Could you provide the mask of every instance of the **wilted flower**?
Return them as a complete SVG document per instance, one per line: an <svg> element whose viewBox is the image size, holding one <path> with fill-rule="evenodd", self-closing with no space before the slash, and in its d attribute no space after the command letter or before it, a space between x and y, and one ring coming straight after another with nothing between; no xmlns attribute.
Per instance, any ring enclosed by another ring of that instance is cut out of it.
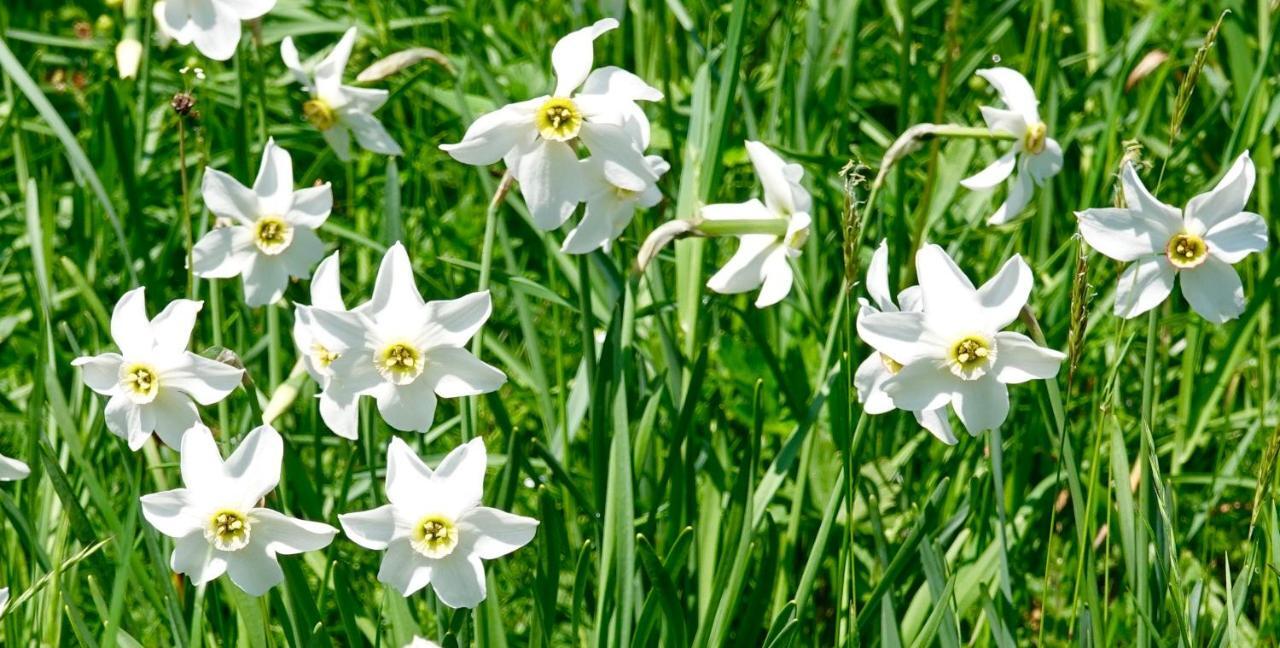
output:
<svg viewBox="0 0 1280 648"><path fill-rule="evenodd" d="M1120 173L1126 208L1098 208L1077 212L1081 233L1087 243L1107 257L1124 262L1134 261L1119 278L1114 309L1115 314L1130 319L1161 304L1172 291L1176 276L1181 278L1181 292L1195 312L1212 323L1222 323L1239 316L1246 306L1242 283L1232 266L1251 253L1265 250L1268 244L1267 225L1260 215L1244 211L1255 181L1255 169L1248 152L1244 152L1212 190L1192 198L1183 211L1159 201L1147 191L1132 164L1126 160Z"/></svg>
<svg viewBox="0 0 1280 648"><path fill-rule="evenodd" d="M397 243L388 250L379 269L372 300L352 311L342 312L313 306L309 310L313 331L318 331L331 358L324 397L332 399L333 408L320 410L328 427L340 436L353 439L357 436L357 400L362 395L374 396L383 419L394 428L405 431L427 431L433 421L438 397L452 398L493 392L507 380L502 372L473 356L464 346L489 317L492 308L488 291L473 293L455 300L424 302L416 286L409 259L402 245Z"/></svg>
<svg viewBox="0 0 1280 648"><path fill-rule="evenodd" d="M276 5L276 0L160 0L152 7L157 27L166 36L183 45L194 44L201 53L212 59L224 61L232 57L239 43L241 35L241 21L259 18L269 12Z"/></svg>
<svg viewBox="0 0 1280 648"><path fill-rule="evenodd" d="M407 598L430 583L440 600L452 608L473 608L486 597L486 584L482 560L501 558L532 541L539 521L481 505L487 457L484 441L478 437L452 450L433 472L405 442L394 437L388 449L385 490L390 503L372 510L338 516L345 533L354 542L371 550L387 550L377 578Z"/></svg>
<svg viewBox="0 0 1280 648"><path fill-rule="evenodd" d="M440 146L461 163L482 166L504 159L510 173L515 177L536 226L547 231L561 226L585 197L574 143L580 141L597 161L609 183L626 191L642 192L657 180L657 175L642 153L648 142L649 122L636 102L660 100L663 95L635 75L614 66L592 71L594 39L618 26L617 20L608 18L561 38L552 51L552 62L557 78L554 94L511 104L475 119L460 142Z"/></svg>
<svg viewBox="0 0 1280 648"><path fill-rule="evenodd" d="M706 205L700 210L700 217L707 221L773 221L778 231L774 233L751 232L738 235L740 240L738 249L730 259L706 284L711 290L725 294L735 294L760 288L755 304L759 308L770 306L783 299L791 290L794 275L788 259L799 256L809 235L811 223L811 197L800 183L804 173L800 165L787 163L761 142L747 141L746 148L764 191L764 203L755 198L742 203Z"/></svg>
<svg viewBox="0 0 1280 648"><path fill-rule="evenodd" d="M186 432L203 428L195 403L210 405L223 399L240 384L243 370L188 352L187 347L202 302L182 299L173 301L153 319L147 318L143 288L139 287L126 293L115 306L111 320L111 335L120 352L77 358L71 365L81 368L85 384L98 393L109 397L105 410L106 425L111 432L127 440L131 450L139 450L154 431L170 447L179 448Z"/></svg>
<svg viewBox="0 0 1280 648"><path fill-rule="evenodd" d="M866 286L872 302L859 297L860 309L857 316L859 323L864 317L883 312L920 312L923 307L919 286L912 286L900 292L896 304L890 291L888 273L888 252L887 243L883 241L874 253L866 272ZM885 383L902 368L902 364L886 354L877 351L865 359L857 368L854 379L858 398L867 414L880 414L896 409L892 399L884 388ZM912 412L918 423L940 440L950 445L957 443L944 407L939 409Z"/></svg>
<svg viewBox="0 0 1280 648"><path fill-rule="evenodd" d="M988 128L993 132L1012 135L1016 138L1011 149L982 171L960 182L968 189L987 189L1002 183L1017 171L1005 201L987 221L991 224L1002 224L1017 216L1030 201L1034 189L1061 170L1063 159L1061 147L1055 140L1047 136L1047 126L1039 116L1037 99L1031 86L1023 75L1009 68L997 67L976 72L994 86L1006 108L1002 109L982 106L981 111Z"/></svg>
<svg viewBox="0 0 1280 648"><path fill-rule="evenodd" d="M237 587L253 596L261 596L284 579L277 557L317 550L328 546L338 530L326 524L299 520L260 506L260 502L279 484L284 441L271 426L261 426L251 432L224 463L210 431L203 428L184 437L180 461L184 488L146 495L140 498L145 519L160 532L176 540L170 563L175 572L189 576L195 585L207 583L226 573Z"/></svg>
<svg viewBox="0 0 1280 648"><path fill-rule="evenodd" d="M1066 354L1038 346L1024 334L1002 330L1017 318L1031 291L1033 280L1030 268L1018 255L1009 260L993 278L977 289L940 246L929 244L918 252L915 260L921 293L922 312L883 312L858 318L858 335L882 353L903 366L882 385L896 407L912 411L936 410L951 403L963 425L972 434L997 427L1005 421L1009 408L1007 385L1054 377Z"/></svg>
<svg viewBox="0 0 1280 648"><path fill-rule="evenodd" d="M576 227L569 232L562 245L562 252L573 254L584 254L600 248L608 251L612 241L618 237L632 221L637 208L648 208L657 204L662 197L655 181L670 169L669 164L659 156L646 156L645 161L655 176L655 180L646 184L642 190L634 191L617 186L610 182L604 171L604 162L598 158L592 157L580 161L586 208L584 215Z"/></svg>
<svg viewBox="0 0 1280 648"><path fill-rule="evenodd" d="M356 40L357 28L351 27L328 55L313 70L313 75L304 67L291 37L286 37L281 44L281 53L283 60L295 79L312 97L303 106L304 117L320 131L339 159L345 161L350 161L350 140L353 133L360 147L375 153L396 156L404 154L401 147L393 140L383 125L373 114L385 104L390 94L386 89L359 88L343 85L342 76Z"/></svg>
<svg viewBox="0 0 1280 648"><path fill-rule="evenodd" d="M327 183L294 191L292 159L289 153L270 140L266 143L260 168L252 189L243 186L230 175L211 168L206 170L202 191L204 201L212 213L231 222L230 226L213 228L192 248L193 270L198 277L226 278L242 274L246 304L253 307L275 302L282 296L290 277L308 278L312 268L324 255L324 246L314 231L329 217L333 202L331 185Z"/></svg>

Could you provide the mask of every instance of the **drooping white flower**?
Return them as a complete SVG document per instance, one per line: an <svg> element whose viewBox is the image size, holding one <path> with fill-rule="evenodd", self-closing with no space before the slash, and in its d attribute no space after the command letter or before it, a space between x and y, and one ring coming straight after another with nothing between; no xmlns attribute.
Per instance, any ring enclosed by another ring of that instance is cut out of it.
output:
<svg viewBox="0 0 1280 648"><path fill-rule="evenodd" d="M883 312L858 318L858 335L881 352L901 363L903 367L882 385L896 407L912 411L935 410L951 404L967 430L973 434L1002 425L1009 411L1007 385L1054 377L1066 354L1039 346L1023 334L1002 330L1017 318L1030 293L1034 281L1030 269L1018 255L1010 259L994 277L977 289L939 245L924 245L915 258L923 308L921 312Z"/></svg>
<svg viewBox="0 0 1280 648"><path fill-rule="evenodd" d="M252 430L224 463L211 433L204 428L183 438L180 461L184 488L146 495L141 498L144 518L161 533L176 540L170 563L175 572L189 576L195 585L207 583L226 573L239 589L259 597L284 579L277 557L326 548L338 531L328 524L299 520L261 506L259 502L279 484L284 441L270 425Z"/></svg>
<svg viewBox="0 0 1280 648"><path fill-rule="evenodd" d="M197 242L192 251L194 274L207 278L227 278L242 274L246 304L257 307L275 302L282 296L290 277L305 278L310 276L312 267L324 256L324 246L314 231L329 217L333 202L331 185L327 183L294 191L291 155L269 138L264 151L260 169L252 189L243 186L230 175L211 168L206 170L202 190L203 199L212 213L228 221L228 225L212 229Z"/></svg>
<svg viewBox="0 0 1280 648"><path fill-rule="evenodd" d="M599 158L591 157L581 161L586 208L585 213L578 225L567 234L562 246L562 252L570 254L583 254L602 248L607 252L613 240L619 236L631 222L637 208L649 208L660 202L662 195L655 182L647 182L643 190L635 191L620 187L610 182L604 171L604 164ZM669 164L659 156L646 156L644 160L657 178L665 174L670 168Z"/></svg>
<svg viewBox="0 0 1280 648"><path fill-rule="evenodd" d="M153 319L147 318L144 289L140 287L127 292L115 306L111 321L112 338L121 352L76 358L71 365L81 368L85 384L98 393L110 397L104 410L108 430L127 441L131 450L139 450L154 431L169 447L179 448L186 432L203 428L195 403L210 405L223 399L240 384L244 370L186 351L192 330L203 302L182 299L173 301Z"/></svg>
<svg viewBox="0 0 1280 648"><path fill-rule="evenodd" d="M864 317L883 312L920 312L923 308L919 286L912 286L900 292L896 303L889 288L887 242L882 241L874 254L866 272L866 286L872 302L859 297L860 309L857 317L860 322ZM881 414L896 409L892 399L884 388L885 383L902 368L902 364L878 350L863 361L856 370L854 381L859 401L863 404L864 411L869 414ZM950 445L957 442L944 408L912 412L918 423L940 440Z"/></svg>
<svg viewBox="0 0 1280 648"><path fill-rule="evenodd" d="M1062 149L1055 140L1047 136L1047 126L1040 118L1037 99L1027 79L1020 73L1009 68L999 67L976 71L978 75L993 85L1005 105L1004 109L985 106L980 108L989 131L1010 134L1016 137L1010 150L980 172L961 181L962 185L972 190L987 189L1001 184L1011 175L1015 175L1005 201L987 221L991 224L1002 224L1017 216L1028 204L1035 189L1061 170L1063 161Z"/></svg>
<svg viewBox="0 0 1280 648"><path fill-rule="evenodd" d="M26 478L30 473L29 467L24 463L20 461L0 455L0 481L14 481Z"/></svg>
<svg viewBox="0 0 1280 648"><path fill-rule="evenodd" d="M385 490L390 503L372 510L338 516L347 537L367 549L386 551L377 579L407 597L430 584L441 601L452 608L473 608L486 597L486 584L482 560L492 560L507 555L531 541L539 524L536 520L481 505L487 457L484 441L478 437L452 450L433 472L406 443L394 437L389 447Z"/></svg>
<svg viewBox="0 0 1280 648"><path fill-rule="evenodd" d="M580 141L597 161L609 183L627 191L642 192L658 179L654 169L645 161L643 150L648 144L649 122L636 102L661 100L663 94L630 72L612 66L593 70L593 40L618 26L616 19L608 18L563 37L551 52L557 80L554 94L512 104L481 116L472 123L460 143L441 145L457 161L482 167L504 159L508 170L516 180L536 226L547 231L561 226L585 198L575 143Z"/></svg>
<svg viewBox="0 0 1280 648"><path fill-rule="evenodd" d="M492 392L507 381L504 373L476 358L464 347L492 313L488 291L473 293L454 300L424 302L416 286L408 255L398 242L385 253L376 281L372 300L347 313L312 306L309 318L333 357L324 395L332 400L333 408L320 411L328 427L343 438L357 438L357 398L366 395L374 397L384 421L401 431L427 431L433 421L438 397L452 398Z"/></svg>
<svg viewBox="0 0 1280 648"><path fill-rule="evenodd" d="M202 54L212 59L224 61L232 57L239 43L241 35L241 21L259 18L269 12L276 5L276 0L159 0L153 7L156 25L163 34L183 45L194 44Z"/></svg>
<svg viewBox="0 0 1280 648"><path fill-rule="evenodd" d="M356 40L357 28L351 27L329 54L310 73L303 66L292 38L287 36L280 45L283 60L295 79L312 97L302 107L305 118L320 131L341 161L351 160L350 142L352 134L361 147L374 153L398 156L403 154L401 147L393 140L383 125L373 114L385 104L390 94L386 89L358 88L342 84L342 76Z"/></svg>
<svg viewBox="0 0 1280 648"><path fill-rule="evenodd" d="M786 220L786 234L752 233L739 235L739 247L733 256L706 284L711 290L724 294L733 294L760 289L755 305L762 308L775 304L789 294L793 281L793 272L788 259L799 256L809 235L811 223L811 197L800 183L804 173L800 165L788 163L761 142L747 141L746 148L756 173L764 189L764 203L755 198L742 203L706 205L699 212L703 220Z"/></svg>
<svg viewBox="0 0 1280 648"><path fill-rule="evenodd" d="M1244 211L1255 181L1255 170L1248 151L1239 156L1223 178L1211 191L1192 198L1183 211L1163 203L1148 192L1131 163L1126 160L1120 173L1126 208L1098 208L1077 212L1081 234L1088 244L1107 257L1132 264L1122 273L1117 287L1114 314L1130 319L1161 304L1170 295L1176 278L1180 278L1182 294L1195 312L1212 323L1222 323L1240 316L1246 306L1242 282L1232 266L1251 253L1265 250L1268 244L1267 225L1260 215Z"/></svg>

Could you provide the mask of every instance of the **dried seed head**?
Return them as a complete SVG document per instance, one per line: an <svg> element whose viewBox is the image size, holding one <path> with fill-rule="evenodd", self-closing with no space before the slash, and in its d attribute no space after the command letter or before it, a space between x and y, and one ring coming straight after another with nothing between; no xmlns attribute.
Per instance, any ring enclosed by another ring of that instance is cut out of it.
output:
<svg viewBox="0 0 1280 648"><path fill-rule="evenodd" d="M192 115L196 105L196 100L191 94L184 92L179 92L173 96L170 103L171 107L179 116L186 117Z"/></svg>

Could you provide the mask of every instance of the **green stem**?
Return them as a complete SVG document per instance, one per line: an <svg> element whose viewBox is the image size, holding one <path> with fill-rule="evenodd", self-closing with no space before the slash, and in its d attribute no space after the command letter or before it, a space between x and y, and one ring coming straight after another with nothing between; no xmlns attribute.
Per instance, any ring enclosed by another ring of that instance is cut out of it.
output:
<svg viewBox="0 0 1280 648"><path fill-rule="evenodd" d="M776 218L774 219L748 219L700 220L694 227L694 232L699 235L710 237L727 236L735 236L753 234L768 234L781 237L786 235L790 221L786 218Z"/></svg>

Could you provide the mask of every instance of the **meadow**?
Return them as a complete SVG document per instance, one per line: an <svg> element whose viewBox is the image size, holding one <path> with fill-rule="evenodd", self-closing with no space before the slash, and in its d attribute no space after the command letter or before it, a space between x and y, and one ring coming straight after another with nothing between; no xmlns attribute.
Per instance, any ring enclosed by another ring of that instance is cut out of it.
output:
<svg viewBox="0 0 1280 648"><path fill-rule="evenodd" d="M1263 646L1280 644L1280 529L1274 487L1280 446L1276 130L1279 113L1275 1L607 0L556 3L480 0L147 0L5 0L0 18L0 593L0 646L1000 646Z"/></svg>

